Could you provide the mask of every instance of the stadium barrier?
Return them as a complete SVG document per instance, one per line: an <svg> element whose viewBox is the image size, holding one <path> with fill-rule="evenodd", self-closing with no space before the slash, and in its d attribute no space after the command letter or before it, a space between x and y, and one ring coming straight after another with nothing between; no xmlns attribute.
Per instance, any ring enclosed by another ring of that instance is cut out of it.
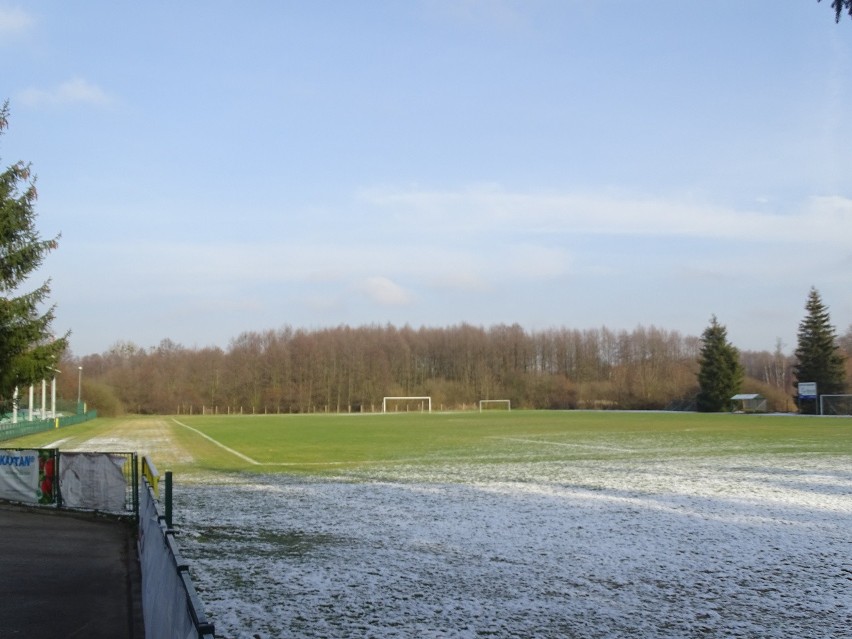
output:
<svg viewBox="0 0 852 639"><path fill-rule="evenodd" d="M87 412L76 414L64 415L53 418L29 421L7 422L0 423L0 441L7 440L73 425L88 421L97 417L97 410L92 410Z"/></svg>
<svg viewBox="0 0 852 639"><path fill-rule="evenodd" d="M148 479L149 475L156 474L156 469L143 457L142 494L140 498L139 538L139 551L142 579L142 605L146 639L187 639L194 637L201 639L215 639L215 625L206 619L202 605L189 574L189 565L181 556L174 538L175 534L165 516L160 514L155 491Z"/></svg>

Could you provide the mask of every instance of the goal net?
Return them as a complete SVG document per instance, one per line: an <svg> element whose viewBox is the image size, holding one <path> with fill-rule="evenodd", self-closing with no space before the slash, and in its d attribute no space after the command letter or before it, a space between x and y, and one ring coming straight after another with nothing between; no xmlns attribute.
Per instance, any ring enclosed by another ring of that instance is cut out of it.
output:
<svg viewBox="0 0 852 639"><path fill-rule="evenodd" d="M430 396L403 396L399 397L384 397L382 403L382 413L393 412L409 412L413 411L426 412L432 413L432 405Z"/></svg>
<svg viewBox="0 0 852 639"><path fill-rule="evenodd" d="M493 399L489 400L479 400L479 411L482 412L486 410L511 410L511 401L508 399Z"/></svg>
<svg viewBox="0 0 852 639"><path fill-rule="evenodd" d="M845 416L852 415L852 394L842 394L838 395L820 395L820 415L841 415Z"/></svg>

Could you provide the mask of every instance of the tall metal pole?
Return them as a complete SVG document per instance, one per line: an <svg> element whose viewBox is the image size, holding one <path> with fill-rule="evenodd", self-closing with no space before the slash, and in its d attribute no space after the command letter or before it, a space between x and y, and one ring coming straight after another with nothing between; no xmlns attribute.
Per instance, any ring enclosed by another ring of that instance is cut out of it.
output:
<svg viewBox="0 0 852 639"><path fill-rule="evenodd" d="M81 406L81 385L83 366L78 366L78 394L77 399L78 413L82 413Z"/></svg>
<svg viewBox="0 0 852 639"><path fill-rule="evenodd" d="M51 387L51 418L56 419L56 375L52 376Z"/></svg>

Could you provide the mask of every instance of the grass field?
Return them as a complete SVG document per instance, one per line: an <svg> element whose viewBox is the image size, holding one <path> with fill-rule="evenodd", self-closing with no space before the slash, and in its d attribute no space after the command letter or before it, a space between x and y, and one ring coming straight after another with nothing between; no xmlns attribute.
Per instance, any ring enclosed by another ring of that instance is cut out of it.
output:
<svg viewBox="0 0 852 639"><path fill-rule="evenodd" d="M15 447L55 446L65 450L134 451L150 456L160 470L175 470L175 509L181 552L188 559L208 614L222 639L325 638L526 638L579 639L700 637L785 639L847 636L852 616L849 551L852 526L852 418L661 413L495 411L486 413L208 417L140 417L100 420L3 443Z"/></svg>
<svg viewBox="0 0 852 639"><path fill-rule="evenodd" d="M225 471L280 472L327 475L374 465L422 465L456 463L517 463L534 461L648 459L765 454L829 454L852 455L852 419L767 415L630 412L598 412L494 411L485 413L241 416L190 416L147 418L105 419L6 442L10 446L47 446L95 450L99 446L114 450L117 443L151 456L157 465L179 471Z"/></svg>

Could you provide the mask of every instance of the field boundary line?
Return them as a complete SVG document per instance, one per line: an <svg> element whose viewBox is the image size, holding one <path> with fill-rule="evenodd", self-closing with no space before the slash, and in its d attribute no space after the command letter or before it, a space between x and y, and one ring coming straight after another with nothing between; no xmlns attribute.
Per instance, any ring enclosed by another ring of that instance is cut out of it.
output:
<svg viewBox="0 0 852 639"><path fill-rule="evenodd" d="M251 464L259 466L263 464L219 442L208 435L192 427L181 422L174 418L172 419L175 423L189 430L194 432L217 446L230 453Z"/></svg>

